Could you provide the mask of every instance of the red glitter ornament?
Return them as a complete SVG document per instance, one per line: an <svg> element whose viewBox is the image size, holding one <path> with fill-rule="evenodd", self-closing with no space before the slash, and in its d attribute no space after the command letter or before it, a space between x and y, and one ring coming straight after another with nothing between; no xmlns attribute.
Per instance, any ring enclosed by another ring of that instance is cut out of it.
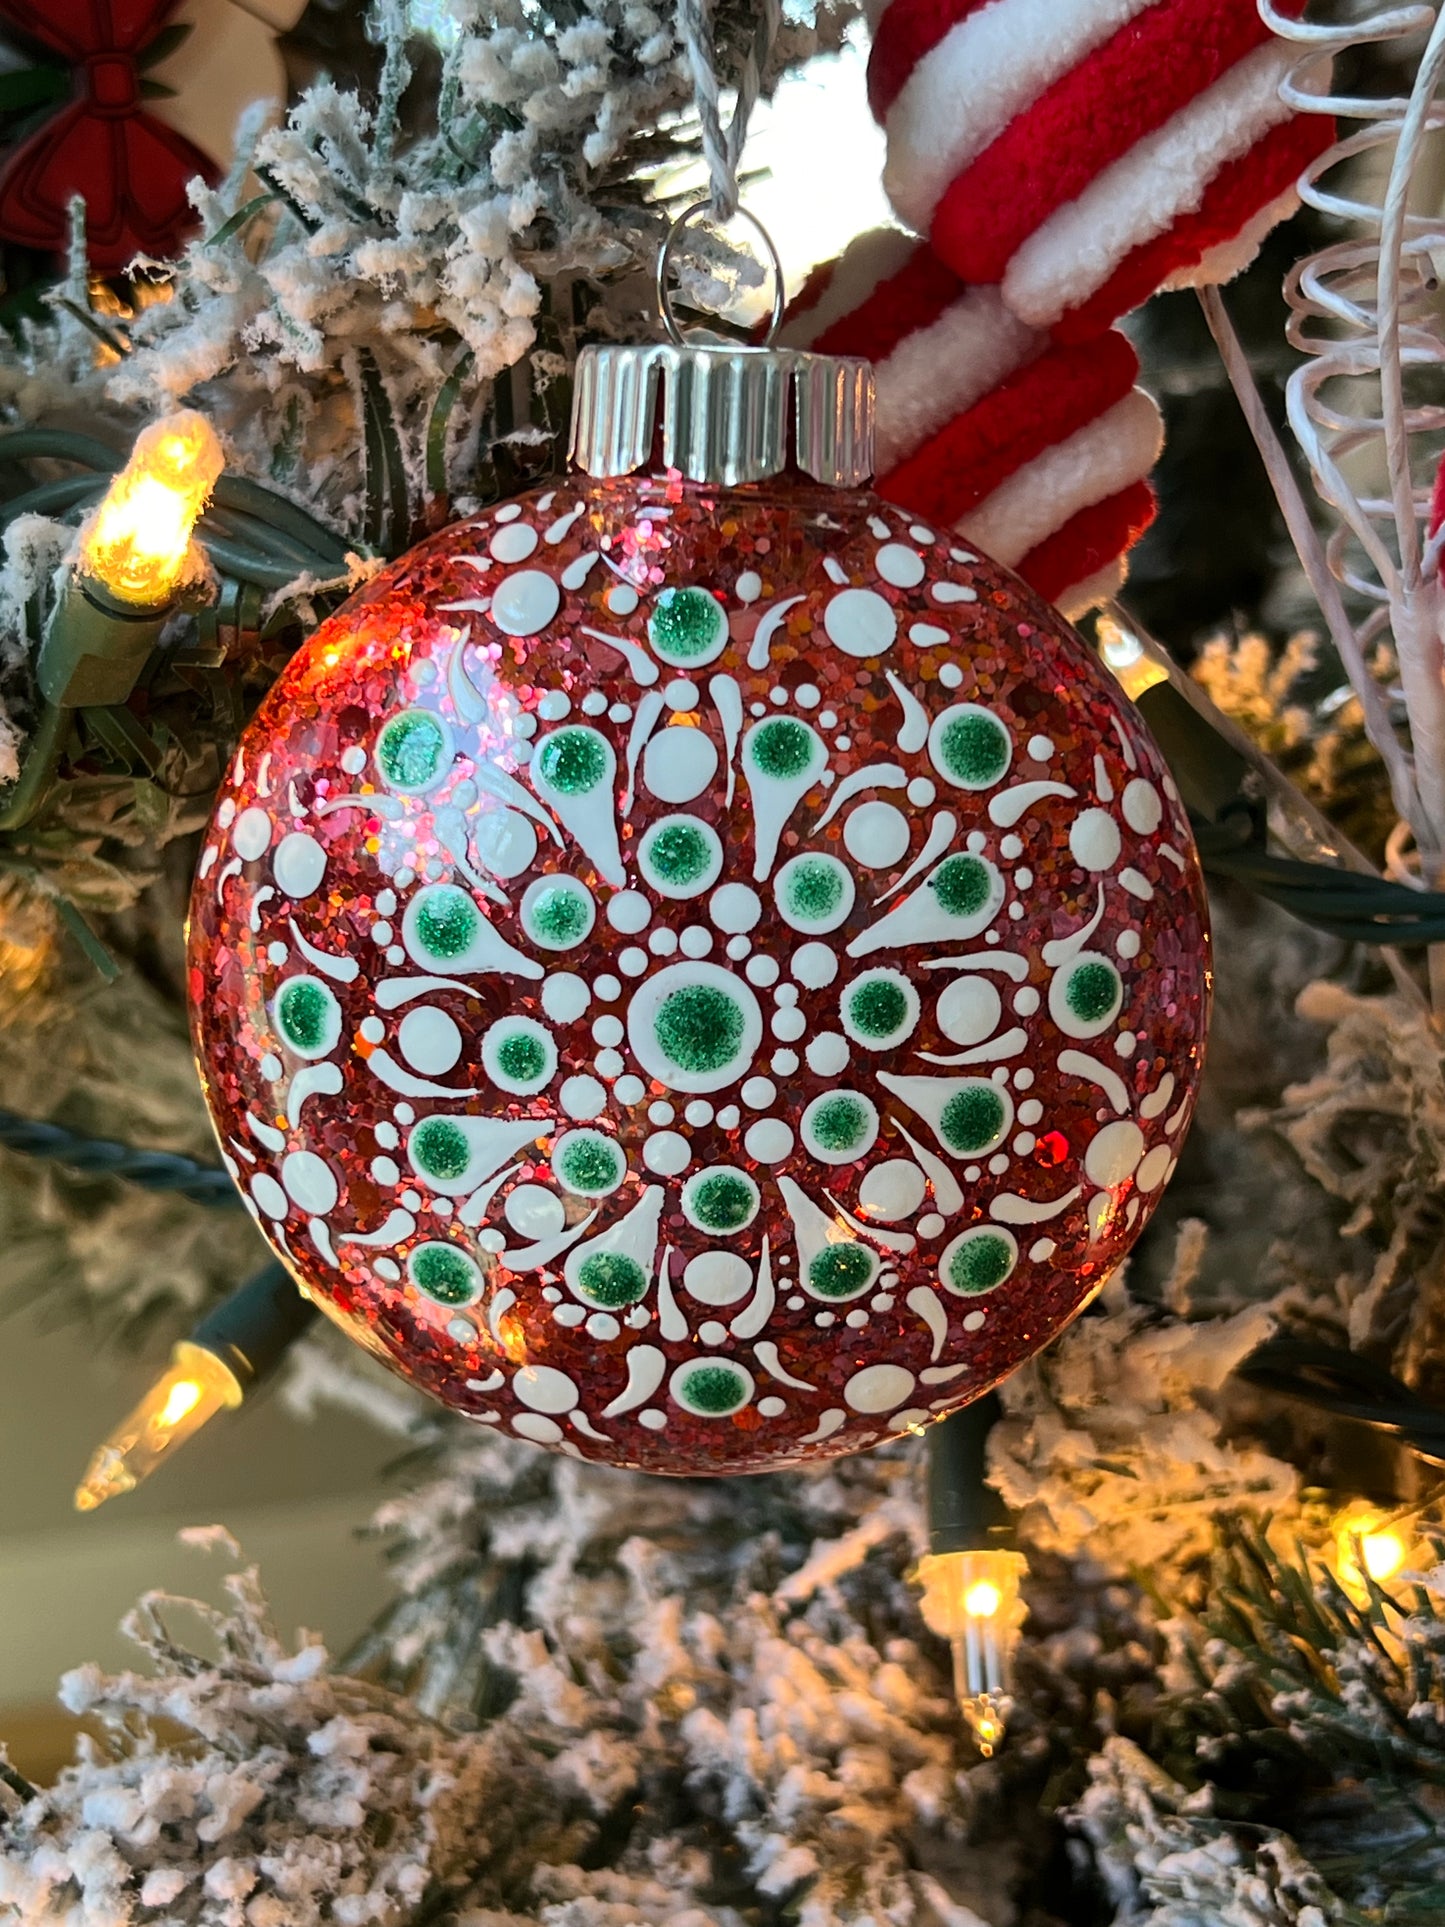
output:
<svg viewBox="0 0 1445 1927"><path fill-rule="evenodd" d="M1069 628L1010 573L863 492L780 476L729 488L670 474L570 480L447 529L386 571L323 626L282 677L247 733L214 815L193 895L189 958L198 1053L226 1160L270 1240L323 1309L404 1376L456 1409L552 1448L661 1473L763 1470L863 1448L975 1399L1056 1334L1124 1257L1168 1180L1193 1104L1209 1003L1206 910L1184 809L1140 718Z"/></svg>

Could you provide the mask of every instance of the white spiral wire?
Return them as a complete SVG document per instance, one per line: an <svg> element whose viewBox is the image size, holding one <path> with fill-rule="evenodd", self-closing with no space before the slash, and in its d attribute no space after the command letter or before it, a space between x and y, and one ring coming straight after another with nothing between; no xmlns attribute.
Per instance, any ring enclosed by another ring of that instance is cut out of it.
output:
<svg viewBox="0 0 1445 1927"><path fill-rule="evenodd" d="M1439 883L1445 862L1445 676L1442 672L1439 566L1445 533L1431 538L1428 523L1445 408L1407 394L1415 370L1445 367L1445 337L1433 301L1438 274L1445 273L1445 218L1409 212L1409 194L1427 135L1445 126L1445 103L1436 98L1445 68L1445 15L1426 3L1379 7L1334 25L1288 18L1269 0L1258 0L1259 14L1273 32L1302 50L1281 94L1298 112L1331 115L1358 125L1311 165L1300 185L1304 202L1343 224L1349 236L1300 261L1286 280L1290 342L1308 357L1286 384L1288 418L1322 500L1339 520L1324 549L1330 573L1374 609L1343 638L1332 620L1345 664L1365 708L1367 729L1388 765L1397 808L1408 821L1431 881ZM1372 98L1329 91L1331 62L1349 50L1422 36L1429 36L1409 98ZM1393 639L1410 728L1410 754L1402 752L1368 666L1370 651L1387 634ZM1332 178L1344 166L1347 180L1368 169L1371 154L1389 162L1388 182L1379 201L1358 198Z"/></svg>

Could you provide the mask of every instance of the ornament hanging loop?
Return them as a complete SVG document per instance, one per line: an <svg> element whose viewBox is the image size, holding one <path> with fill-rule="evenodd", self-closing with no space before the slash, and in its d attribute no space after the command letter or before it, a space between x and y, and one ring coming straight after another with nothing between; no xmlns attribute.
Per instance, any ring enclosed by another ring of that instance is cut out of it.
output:
<svg viewBox="0 0 1445 1927"><path fill-rule="evenodd" d="M670 342L679 347L688 345L672 304L669 271L675 250L691 224L700 217L716 218L708 201L700 200L687 208L674 220L659 252L656 270L656 294L659 311ZM773 284L772 312L762 346L772 346L782 323L785 305L784 277L779 253L769 232L755 216L740 207L734 217L747 222L762 243L761 251L771 269Z"/></svg>

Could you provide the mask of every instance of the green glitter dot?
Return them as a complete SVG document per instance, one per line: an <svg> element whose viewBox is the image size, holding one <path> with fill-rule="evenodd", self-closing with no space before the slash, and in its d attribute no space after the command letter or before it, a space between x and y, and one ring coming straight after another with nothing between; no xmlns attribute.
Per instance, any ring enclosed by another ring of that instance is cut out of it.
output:
<svg viewBox="0 0 1445 1927"><path fill-rule="evenodd" d="M519 1031L503 1039L495 1053L497 1068L507 1079L519 1084L535 1082L545 1077L548 1067L548 1053L541 1039L529 1032Z"/></svg>
<svg viewBox="0 0 1445 1927"><path fill-rule="evenodd" d="M475 939L479 918L476 907L464 892L451 886L438 886L428 893L417 910L415 922L416 937L421 947L431 956L440 960L453 960L465 953Z"/></svg>
<svg viewBox="0 0 1445 1927"><path fill-rule="evenodd" d="M890 978L881 977L865 981L851 992L848 1001L849 1020L855 1029L871 1039L887 1039L903 1028L909 1013L908 1000L902 988Z"/></svg>
<svg viewBox="0 0 1445 1927"><path fill-rule="evenodd" d="M766 776L783 781L795 780L809 769L815 754L814 737L805 725L787 718L777 718L761 724L750 738L750 752L753 763Z"/></svg>
<svg viewBox="0 0 1445 1927"><path fill-rule="evenodd" d="M973 711L955 717L945 724L938 738L938 755L945 769L958 783L971 788L984 788L996 783L1007 770L1011 756L1011 743L1007 731L995 717L983 712Z"/></svg>
<svg viewBox="0 0 1445 1927"><path fill-rule="evenodd" d="M1075 968L1069 976L1065 996L1068 1009L1082 1024L1098 1023L1110 1015L1122 997L1121 981L1112 966L1102 961L1090 961Z"/></svg>
<svg viewBox="0 0 1445 1927"><path fill-rule="evenodd" d="M687 1404L702 1414L713 1416L725 1416L740 1408L747 1400L747 1385L741 1375L731 1368L720 1364L706 1364L693 1369L680 1382L680 1391Z"/></svg>
<svg viewBox="0 0 1445 1927"><path fill-rule="evenodd" d="M413 1162L430 1177L443 1182L455 1181L466 1172L470 1159L470 1148L466 1134L453 1122L444 1118L432 1118L423 1122L412 1134L409 1147Z"/></svg>
<svg viewBox="0 0 1445 1927"><path fill-rule="evenodd" d="M964 1295L978 1295L994 1290L1006 1279L1014 1268L1016 1253L1010 1241L996 1233L985 1232L965 1239L958 1246L948 1263L946 1283L951 1290Z"/></svg>
<svg viewBox="0 0 1445 1927"><path fill-rule="evenodd" d="M467 1256L450 1245L435 1243L419 1247L410 1257L408 1267L412 1281L427 1295L443 1305L455 1307L467 1304L477 1295L480 1282L477 1268Z"/></svg>
<svg viewBox="0 0 1445 1927"><path fill-rule="evenodd" d="M1005 1126L1004 1102L992 1086L978 1083L956 1093L943 1108L940 1120L940 1132L946 1143L955 1151L961 1153L981 1151L998 1140Z"/></svg>
<svg viewBox="0 0 1445 1927"><path fill-rule="evenodd" d="M650 870L665 883L680 886L695 883L709 871L715 860L715 853L705 832L697 825L674 821L648 837L644 851L645 862Z"/></svg>
<svg viewBox="0 0 1445 1927"><path fill-rule="evenodd" d="M831 862L821 858L802 861L789 874L786 887L789 908L795 916L809 922L821 922L836 914L844 894L844 879L840 869Z"/></svg>
<svg viewBox="0 0 1445 1927"><path fill-rule="evenodd" d="M988 903L992 885L991 874L987 865L977 857L969 855L957 855L946 860L930 880L930 884L945 912L954 917L965 918L977 915Z"/></svg>
<svg viewBox="0 0 1445 1927"><path fill-rule="evenodd" d="M322 985L310 980L292 980L282 988L277 1001L277 1020L287 1042L300 1052L321 1051L334 1024L337 1007L335 997Z"/></svg>
<svg viewBox="0 0 1445 1927"><path fill-rule="evenodd" d="M848 1095L840 1095L825 1100L812 1111L808 1121L808 1128L815 1142L827 1151L845 1151L860 1141L867 1132L868 1116L864 1106L858 1098Z"/></svg>
<svg viewBox="0 0 1445 1927"><path fill-rule="evenodd" d="M701 1176L688 1188L687 1203L693 1217L705 1229L716 1234L737 1230L749 1223L758 1207L753 1189L743 1177L736 1173L717 1172Z"/></svg>
<svg viewBox="0 0 1445 1927"><path fill-rule="evenodd" d="M672 1064L693 1075L713 1073L730 1063L740 1050L745 1028L743 1012L735 1000L719 989L707 984L684 985L664 998L653 1019L654 1032L658 1045Z"/></svg>
<svg viewBox="0 0 1445 1927"><path fill-rule="evenodd" d="M610 1141L599 1135L588 1135L576 1138L564 1148L556 1167L559 1178L570 1189L582 1195L598 1195L615 1188L620 1180L622 1168L621 1155Z"/></svg>
<svg viewBox="0 0 1445 1927"><path fill-rule="evenodd" d="M586 1258L578 1268L575 1285L580 1294L595 1305L611 1309L637 1303L646 1293L648 1284L647 1275L642 1266L632 1257L617 1252L595 1252Z"/></svg>
<svg viewBox="0 0 1445 1927"><path fill-rule="evenodd" d="M816 1294L824 1298L841 1299L857 1296L871 1283L875 1268L872 1254L862 1245L850 1242L829 1245L814 1257L809 1268L809 1284Z"/></svg>
<svg viewBox="0 0 1445 1927"><path fill-rule="evenodd" d="M420 790L430 784L438 772L446 749L446 735L438 719L424 711L414 710L393 718L384 727L378 740L377 757L384 780L392 787L404 790Z"/></svg>
<svg viewBox="0 0 1445 1927"><path fill-rule="evenodd" d="M605 741L595 731L581 726L557 730L545 738L537 753L536 767L544 783L557 793L572 797L586 795L606 778L608 761Z"/></svg>
<svg viewBox="0 0 1445 1927"><path fill-rule="evenodd" d="M725 631L726 620L716 599L705 590L693 587L664 590L658 597L648 624L649 638L656 652L665 660L679 664L693 663L715 650Z"/></svg>
<svg viewBox="0 0 1445 1927"><path fill-rule="evenodd" d="M528 921L532 933L551 944L559 947L576 944L588 933L591 921L590 904L580 892L563 884L540 891L528 905Z"/></svg>

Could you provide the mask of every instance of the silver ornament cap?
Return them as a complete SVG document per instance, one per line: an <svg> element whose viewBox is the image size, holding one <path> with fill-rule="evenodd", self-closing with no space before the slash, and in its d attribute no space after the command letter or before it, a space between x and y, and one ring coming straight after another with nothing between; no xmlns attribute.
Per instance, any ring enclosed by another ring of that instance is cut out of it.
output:
<svg viewBox="0 0 1445 1927"><path fill-rule="evenodd" d="M746 345L707 336L685 339L674 313L668 283L669 256L687 224L707 208L699 203L676 220L657 259L657 296L669 340L645 345L595 345L581 349L575 373L570 453L573 463L596 479L629 475L661 458L663 466L699 483L729 486L758 482L794 469L829 487L860 488L874 473L874 378L870 362L772 346L783 312L783 274L770 236L751 216L746 217L763 240L774 271L774 306L767 344Z"/></svg>

